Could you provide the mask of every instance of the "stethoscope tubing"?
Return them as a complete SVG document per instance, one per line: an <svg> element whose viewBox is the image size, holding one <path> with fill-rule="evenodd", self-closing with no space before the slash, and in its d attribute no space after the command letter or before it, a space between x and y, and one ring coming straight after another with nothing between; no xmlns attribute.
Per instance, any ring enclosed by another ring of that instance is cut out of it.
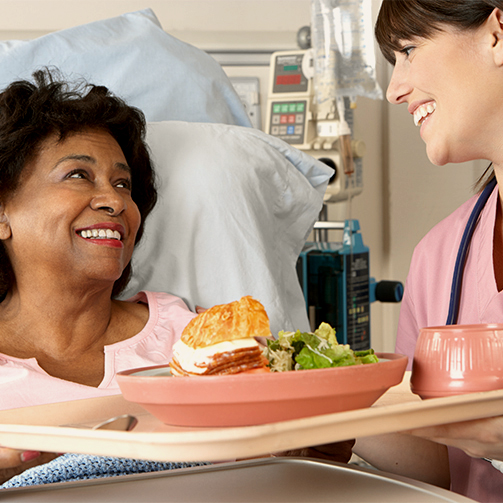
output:
<svg viewBox="0 0 503 503"><path fill-rule="evenodd" d="M480 195L471 213L466 225L460 244L457 255L452 279L449 308L446 325L452 325L457 323L461 293L463 274L465 263L473 233L478 221L480 215L486 203L494 189L497 183L494 176L488 183Z"/></svg>

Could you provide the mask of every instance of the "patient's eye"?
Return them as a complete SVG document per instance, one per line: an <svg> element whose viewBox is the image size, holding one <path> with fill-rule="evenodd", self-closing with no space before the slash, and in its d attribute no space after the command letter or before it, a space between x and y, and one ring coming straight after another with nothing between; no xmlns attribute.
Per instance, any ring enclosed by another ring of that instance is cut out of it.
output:
<svg viewBox="0 0 503 503"><path fill-rule="evenodd" d="M119 180L115 185L117 187L126 189L130 191L132 190L132 181L129 179L121 179L123 180Z"/></svg>
<svg viewBox="0 0 503 503"><path fill-rule="evenodd" d="M77 179L86 179L88 178L88 174L85 170L79 169L74 169L67 174L65 178L70 179L72 178Z"/></svg>

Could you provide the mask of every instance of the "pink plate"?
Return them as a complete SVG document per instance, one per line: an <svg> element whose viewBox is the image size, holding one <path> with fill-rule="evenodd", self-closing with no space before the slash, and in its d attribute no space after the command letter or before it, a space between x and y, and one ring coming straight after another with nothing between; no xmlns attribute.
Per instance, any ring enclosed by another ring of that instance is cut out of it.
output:
<svg viewBox="0 0 503 503"><path fill-rule="evenodd" d="M377 353L379 363L344 367L285 372L280 373L242 374L220 376L172 377L166 365L124 371L117 373L117 379L125 400L137 403L166 424L181 426L204 427L245 426L269 423L369 407L391 387L402 382L407 363L407 356L389 353Z"/></svg>

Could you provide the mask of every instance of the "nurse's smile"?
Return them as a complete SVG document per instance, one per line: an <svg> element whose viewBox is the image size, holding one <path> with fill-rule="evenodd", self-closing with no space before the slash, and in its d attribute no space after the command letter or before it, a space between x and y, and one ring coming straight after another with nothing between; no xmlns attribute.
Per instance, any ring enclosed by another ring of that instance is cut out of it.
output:
<svg viewBox="0 0 503 503"><path fill-rule="evenodd" d="M436 102L432 101L425 104L419 106L412 112L414 120L415 126L420 126L432 115L436 108Z"/></svg>

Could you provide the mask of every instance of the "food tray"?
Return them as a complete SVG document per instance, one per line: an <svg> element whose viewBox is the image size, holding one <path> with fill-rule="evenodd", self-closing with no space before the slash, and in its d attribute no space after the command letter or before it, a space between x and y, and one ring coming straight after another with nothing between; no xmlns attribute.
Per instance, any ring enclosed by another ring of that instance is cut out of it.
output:
<svg viewBox="0 0 503 503"><path fill-rule="evenodd" d="M128 402L120 395L9 410L0 412L0 444L7 447L54 452L70 452L163 461L223 461L264 455L268 453L345 440L353 438L394 432L446 423L499 415L503 415L503 390L439 398L424 401L410 392L409 371L401 384L390 389L370 408L356 410L253 426L217 428L196 428L167 426L137 405ZM102 420L125 413L135 414L140 422L132 432L88 429Z"/></svg>

